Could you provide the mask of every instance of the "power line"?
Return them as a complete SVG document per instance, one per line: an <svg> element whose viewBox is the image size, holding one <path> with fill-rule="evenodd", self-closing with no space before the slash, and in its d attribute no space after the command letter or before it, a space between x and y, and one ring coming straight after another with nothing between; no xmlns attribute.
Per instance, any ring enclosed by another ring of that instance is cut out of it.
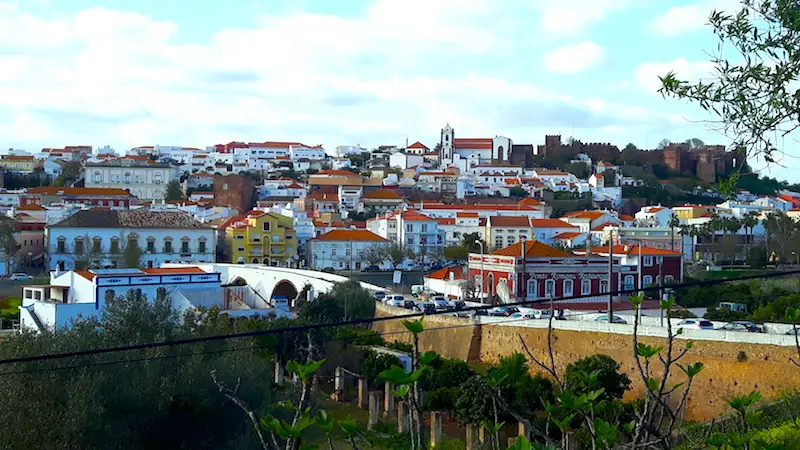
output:
<svg viewBox="0 0 800 450"><path fill-rule="evenodd" d="M0 361L0 365L59 359L83 356L174 346L196 343L272 335L287 333L300 333L320 329L356 325L361 325L392 320L447 314L451 314L451 311L444 310L427 313L421 312L397 315L347 320L336 322L263 330L181 339L170 341L154 342L60 353L4 359ZM714 280L709 280L665 286L661 285L655 285L638 289L626 289L601 293L601 295L617 295L634 294L645 291L657 291L664 288L673 289L708 286L732 282L781 277L800 274L800 270L793 270L766 274ZM573 296L554 299L527 300L502 304L498 306L528 306L536 304L549 304L550 302L598 297L598 294L583 294ZM499 305L480 305L460 309L465 312L491 309Z"/></svg>
<svg viewBox="0 0 800 450"><path fill-rule="evenodd" d="M207 355L229 353L252 350L262 350L268 348L267 346L249 346L243 347L215 350L191 352L179 354L141 357L91 363L79 364L37 369L29 369L14 371L0 372L0 376L37 373L86 368L149 361L175 359L186 357ZM471 323L430 328L425 329L426 332L437 331L468 327L496 325L496 323L488 323L482 324ZM384 336L400 334L410 334L409 330L401 330L392 332L374 333L378 336ZM347 338L334 338L324 339L320 342L346 341L350 339L358 339L362 336L354 336ZM507 323L532 320L528 318L516 318L502 321L497 323Z"/></svg>

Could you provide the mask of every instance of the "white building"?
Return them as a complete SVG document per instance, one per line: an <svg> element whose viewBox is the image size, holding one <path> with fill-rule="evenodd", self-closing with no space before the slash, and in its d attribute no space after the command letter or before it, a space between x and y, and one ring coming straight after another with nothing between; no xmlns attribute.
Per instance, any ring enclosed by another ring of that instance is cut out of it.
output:
<svg viewBox="0 0 800 450"><path fill-rule="evenodd" d="M56 223L47 226L45 236L49 258L49 269L61 271L82 268L118 267L123 265L125 249L133 244L141 249L140 266L152 268L168 262L186 263L215 262L216 231L210 226L202 224L184 211L151 211L146 209L118 210L86 209L77 212Z"/></svg>
<svg viewBox="0 0 800 450"><path fill-rule="evenodd" d="M437 220L414 210L407 210L376 217L367 221L367 228L374 233L409 250L418 257L433 252L444 246L444 234L439 232Z"/></svg>
<svg viewBox="0 0 800 450"><path fill-rule="evenodd" d="M443 168L458 159L476 159L481 162L488 162L493 160L500 161L507 161L511 151L513 143L512 140L506 137L497 136L493 138L455 138L455 133L453 128L448 124L441 131L439 161Z"/></svg>
<svg viewBox="0 0 800 450"><path fill-rule="evenodd" d="M315 147L311 148L303 146L299 146L292 145L290 148L290 157L292 161L296 161L302 159L321 160L326 158L326 154L324 149L320 147Z"/></svg>
<svg viewBox="0 0 800 450"><path fill-rule="evenodd" d="M142 269L117 269L52 272L49 285L36 285L24 286L20 317L21 329L37 332L69 327L78 320L101 318L107 302L125 295L132 291L138 291L151 302L160 297L169 299L171 306L181 314L189 309L218 307L223 313L233 317L274 314L289 315L287 311L271 307L247 286L226 288L221 286L221 274L217 272L207 272L198 267L185 267Z"/></svg>
<svg viewBox="0 0 800 450"><path fill-rule="evenodd" d="M641 208L635 215L636 223L641 227L668 227L673 214L673 211L669 208L665 207L658 205L660 206L646 206Z"/></svg>
<svg viewBox="0 0 800 450"><path fill-rule="evenodd" d="M388 240L367 230L332 230L314 238L310 242L311 268L320 270L328 268L338 270L361 270L372 265L367 257L368 252L380 247L390 245ZM377 264L383 268L391 268L391 264L387 261Z"/></svg>
<svg viewBox="0 0 800 450"><path fill-rule="evenodd" d="M368 153L369 150L359 145L345 145L341 146L337 146L334 150L331 156L338 157L344 157L350 155L359 155L363 153Z"/></svg>
<svg viewBox="0 0 800 450"><path fill-rule="evenodd" d="M404 170L409 168L423 164L424 158L422 155L413 154L401 152L393 153L389 158L389 167L398 167Z"/></svg>
<svg viewBox="0 0 800 450"><path fill-rule="evenodd" d="M122 158L98 163L87 163L84 170L85 186L89 188L122 188L127 190L133 195L141 200L146 201L163 199L166 192L166 185L171 181L178 178L176 170L168 164L155 163L151 161L126 158Z"/></svg>

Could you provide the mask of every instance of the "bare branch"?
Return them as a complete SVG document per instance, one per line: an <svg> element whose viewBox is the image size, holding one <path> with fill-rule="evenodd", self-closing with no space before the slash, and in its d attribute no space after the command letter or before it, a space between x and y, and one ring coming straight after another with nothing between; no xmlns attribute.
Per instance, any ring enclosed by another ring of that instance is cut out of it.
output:
<svg viewBox="0 0 800 450"><path fill-rule="evenodd" d="M241 409L247 416L250 420L256 432L262 447L265 450L274 450L266 441L260 425L259 420L254 411L248 407L244 401L236 395L242 378L237 379L236 389L232 390L226 387L224 383L218 380L216 369L210 372L213 381L221 393L224 395ZM277 450L277 444L275 448Z"/></svg>

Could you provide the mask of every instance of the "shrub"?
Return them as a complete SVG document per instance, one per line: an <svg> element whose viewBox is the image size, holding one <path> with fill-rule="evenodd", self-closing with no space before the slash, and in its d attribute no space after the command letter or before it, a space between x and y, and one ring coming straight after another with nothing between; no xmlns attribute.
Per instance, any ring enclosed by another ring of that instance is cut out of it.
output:
<svg viewBox="0 0 800 450"><path fill-rule="evenodd" d="M380 353L373 351L368 351L361 366L361 375L365 377L370 388L375 389L380 389L385 385L379 378L379 374L384 371L389 369L393 366L402 366L398 358L392 355L384 353Z"/></svg>
<svg viewBox="0 0 800 450"><path fill-rule="evenodd" d="M754 433L752 439L753 442L763 441L764 443L774 445L779 445L786 449L800 449L800 429L793 423L788 423L775 427L759 431Z"/></svg>
<svg viewBox="0 0 800 450"><path fill-rule="evenodd" d="M619 372L620 366L614 359L606 355L599 354L582 358L568 365L565 372L565 377L566 383L570 390L579 394L585 393L600 388L604 389L602 397L608 400L615 399L621 399L625 392L630 389L631 382L627 375ZM591 373L597 371L597 386L586 386L582 375Z"/></svg>

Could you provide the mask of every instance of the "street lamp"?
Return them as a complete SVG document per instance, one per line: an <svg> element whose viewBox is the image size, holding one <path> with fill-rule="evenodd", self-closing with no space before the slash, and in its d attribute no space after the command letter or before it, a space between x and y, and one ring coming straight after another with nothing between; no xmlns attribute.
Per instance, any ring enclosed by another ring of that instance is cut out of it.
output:
<svg viewBox="0 0 800 450"><path fill-rule="evenodd" d="M483 295L485 281L484 278L484 245L482 241L480 240L475 240L474 242L479 245L480 245L481 249L481 281L480 285L481 291L481 301L483 304L484 293Z"/></svg>
<svg viewBox="0 0 800 450"><path fill-rule="evenodd" d="M792 251L791 254L796 256L796 264L799 265L800 265L800 254L794 251Z"/></svg>

